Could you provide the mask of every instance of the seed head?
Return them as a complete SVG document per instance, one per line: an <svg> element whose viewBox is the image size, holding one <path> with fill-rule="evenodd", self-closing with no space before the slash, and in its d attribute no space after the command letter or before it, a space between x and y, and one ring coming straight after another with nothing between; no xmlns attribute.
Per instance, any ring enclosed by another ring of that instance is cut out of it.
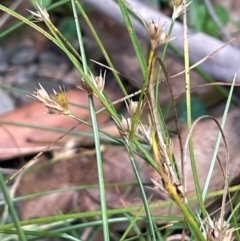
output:
<svg viewBox="0 0 240 241"><path fill-rule="evenodd" d="M181 5L182 5L183 1L184 0L173 0L171 1L172 5L177 7Z"/></svg>
<svg viewBox="0 0 240 241"><path fill-rule="evenodd" d="M58 94L54 89L53 91L53 95L49 95L43 87L39 83L40 89L37 89L29 96L43 103L48 109L48 113L51 114L61 114L68 115L72 112L69 110L66 94L66 90L60 87L60 91Z"/></svg>
<svg viewBox="0 0 240 241"><path fill-rule="evenodd" d="M125 133L130 133L131 129L131 126L132 122L130 118L125 118L123 116L119 126L122 132Z"/></svg>
<svg viewBox="0 0 240 241"><path fill-rule="evenodd" d="M102 95L103 88L104 90L105 83L106 71L103 76L101 71L100 74L101 75L94 77L94 76L91 72L90 75L90 80L94 86L98 89L98 90ZM89 94L92 94L93 92L93 91L90 85L82 78L80 84L80 86L76 86L79 88L85 91Z"/></svg>
<svg viewBox="0 0 240 241"><path fill-rule="evenodd" d="M170 41L170 39L168 35L162 30L164 30L164 26L160 28L158 23L157 23L152 20L153 21L146 25L146 29L150 38L150 41L152 49L155 50L158 46L163 44L169 41Z"/></svg>
<svg viewBox="0 0 240 241"><path fill-rule="evenodd" d="M105 71L103 76L101 71L100 70L100 75L95 77L95 79L94 83L101 94L105 86L105 83L106 71Z"/></svg>
<svg viewBox="0 0 240 241"><path fill-rule="evenodd" d="M172 0L171 2L173 7L173 11L172 18L174 22L176 18L177 18L184 13L185 9L184 3L183 0ZM190 2L186 4L186 11L188 7L191 2Z"/></svg>
<svg viewBox="0 0 240 241"><path fill-rule="evenodd" d="M29 10L28 11L32 14L35 21L35 22L50 21L49 15L46 9L46 7L45 9L42 5L41 7L36 1L36 5L35 5L37 10L36 12Z"/></svg>
<svg viewBox="0 0 240 241"><path fill-rule="evenodd" d="M213 220L208 216L206 221L204 222L202 222L202 229L205 236L208 241L220 241L218 240L225 241L232 241L233 239L233 233L235 230L234 228L230 228L228 224L224 221L222 222L220 218L218 221Z"/></svg>
<svg viewBox="0 0 240 241"><path fill-rule="evenodd" d="M125 102L127 107L128 112L131 117L133 117L137 109L138 105L139 102L130 100L129 106L127 102Z"/></svg>
<svg viewBox="0 0 240 241"><path fill-rule="evenodd" d="M88 94L92 94L92 89L88 83L82 78L81 77L80 84L80 85L76 87L78 88L88 93Z"/></svg>

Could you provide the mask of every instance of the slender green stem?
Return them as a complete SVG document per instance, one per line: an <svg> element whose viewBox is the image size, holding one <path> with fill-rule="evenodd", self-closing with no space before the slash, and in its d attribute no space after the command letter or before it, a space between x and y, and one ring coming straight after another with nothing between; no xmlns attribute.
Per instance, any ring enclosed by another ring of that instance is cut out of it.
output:
<svg viewBox="0 0 240 241"><path fill-rule="evenodd" d="M169 45L169 41L165 43L164 48L162 54L161 60L164 61L167 50ZM156 86L155 92L156 98L156 105L158 105L158 99L159 87L160 81L157 81ZM175 21L172 20L168 33L169 38L170 37L172 32L172 31ZM161 73L162 69L160 66L158 73L158 80L159 80Z"/></svg>
<svg viewBox="0 0 240 241"><path fill-rule="evenodd" d="M0 167L0 186L7 204L8 205L9 211L13 220L14 225L17 231L18 236L20 241L25 241L27 240L24 233L20 223L19 220L18 216L12 201L10 194L4 180L4 178Z"/></svg>
<svg viewBox="0 0 240 241"><path fill-rule="evenodd" d="M213 172L217 157L217 155L222 137L220 130L217 137L217 139L216 144L214 150L214 151L209 169L208 174L204 187L202 195L203 200L205 200L207 193L211 177ZM224 127L226 120L232 97L234 86L236 80L236 76L235 76L232 83L230 91L228 97L226 105L222 119L221 126L222 129L224 129Z"/></svg>
<svg viewBox="0 0 240 241"><path fill-rule="evenodd" d="M184 55L185 73L185 77L186 95L186 99L187 119L187 125L189 130L190 130L192 125L191 110L191 85L190 78L189 61L190 63L189 56L188 36L187 17L186 8L183 16L184 26ZM207 213L203 202L201 190L197 173L196 163L195 160L193 143L192 134L189 139L189 152L194 181L200 207L201 210L205 218L207 215ZM184 3L186 7L186 1L186 0L184 0ZM185 187L185 182L184 185Z"/></svg>
<svg viewBox="0 0 240 241"><path fill-rule="evenodd" d="M83 69L86 74L87 74L88 70L88 67L86 57L85 50L84 48L82 35L80 31L81 30L76 9L75 2L74 0L71 0L73 12L73 14L75 22L76 28L78 39L79 44L80 48L80 51L82 59Z"/></svg>
<svg viewBox="0 0 240 241"><path fill-rule="evenodd" d="M139 62L140 68L142 72L142 75L145 76L147 67L146 65L145 58L144 56L140 45L135 31L130 19L127 7L125 5L123 0L118 0L118 3L122 13L126 26L128 31L137 57Z"/></svg>
<svg viewBox="0 0 240 241"><path fill-rule="evenodd" d="M149 78L149 74L147 66L143 52L138 40L138 38L135 31L130 18L128 11L128 9L125 4L123 0L118 0L118 3L128 31L133 46L137 57L142 74L144 81L142 88L142 92L140 94L138 106L135 114L132 121L130 136L129 138L130 142L130 152L134 151L133 150L133 145L132 145L136 128L139 122L139 120L141 112L141 105L143 101L145 94L145 89L148 85ZM150 62L149 67L151 64Z"/></svg>
<svg viewBox="0 0 240 241"><path fill-rule="evenodd" d="M94 134L94 139L96 151L97 166L98 174L98 178L100 193L100 198L102 215L103 227L104 239L105 241L109 241L110 240L108 223L107 208L106 200L105 187L104 181L103 166L101 154L99 136L97 122L95 110L94 105L93 96L89 94L89 104L91 116L93 132Z"/></svg>
<svg viewBox="0 0 240 241"><path fill-rule="evenodd" d="M130 224L124 232L119 241L123 241L126 240L127 236L130 232L133 227L134 229L134 225L136 227L135 229L137 234L139 234L140 236L141 232L139 229L140 228L136 226L138 225L136 225L138 220L139 220L140 216L144 210L144 205L142 208L134 218L131 217L127 214L124 215L127 216L130 220L131 221ZM144 239L140 239L140 241L144 241Z"/></svg>
<svg viewBox="0 0 240 241"><path fill-rule="evenodd" d="M153 223L152 216L149 207L148 201L144 190L140 176L138 172L137 167L135 161L133 157L129 155L131 162L136 178L139 185L140 190L144 206L147 218L148 218L148 224L150 231L151 236L151 240L156 241L156 238ZM129 153L131 153L130 151L129 149Z"/></svg>
<svg viewBox="0 0 240 241"><path fill-rule="evenodd" d="M194 70L195 71L201 76L208 82L211 83L215 82L215 79L205 72L199 67L195 67ZM228 98L228 93L227 89L222 86L216 85L212 86L217 89L221 95L225 97L226 98ZM170 49L178 56L182 58L184 58L184 55L175 47L170 43L169 46ZM238 101L236 97L234 96L232 96L232 101L236 104L238 104ZM190 60L190 64L193 65L194 65L194 62Z"/></svg>
<svg viewBox="0 0 240 241"><path fill-rule="evenodd" d="M145 161L147 161L153 168L157 170L158 167L156 162L149 153L149 150L145 150L147 149L145 148L144 147L139 141L135 140L134 143L136 146L142 153L144 157Z"/></svg>
<svg viewBox="0 0 240 241"><path fill-rule="evenodd" d="M182 201L176 191L175 187L173 186L168 188L172 189L171 193L173 196L173 198L174 200L182 211L186 219L188 224L194 232L198 241L206 241L205 238L202 233L195 220L194 220L187 207Z"/></svg>
<svg viewBox="0 0 240 241"><path fill-rule="evenodd" d="M97 122L96 116L96 112L93 98L93 94L88 94L88 97L90 112L92 123L94 141L95 145L96 155L97 167L98 175L98 179L100 194L100 199L102 215L104 240L109 241L110 239L108 223L107 209L106 198L105 190L104 177L102 160L101 153L101 147ZM86 76L87 74L88 76L88 68L83 41L82 35L80 31L80 27L75 6L75 2L76 1L72 0L72 5L75 22L77 31L78 39L79 43L83 66L83 70ZM101 95L97 89L97 93Z"/></svg>
<svg viewBox="0 0 240 241"><path fill-rule="evenodd" d="M104 57L109 66L114 70L115 69L113 64L109 57L109 56L104 47L100 39L99 38L97 33L90 21L88 17L83 8L79 2L80 1L75 0L76 5L81 13L88 26L92 33L100 49L101 50ZM121 89L124 94L124 95L128 95L127 94L126 90L119 76L116 71L113 71L113 74L117 81Z"/></svg>

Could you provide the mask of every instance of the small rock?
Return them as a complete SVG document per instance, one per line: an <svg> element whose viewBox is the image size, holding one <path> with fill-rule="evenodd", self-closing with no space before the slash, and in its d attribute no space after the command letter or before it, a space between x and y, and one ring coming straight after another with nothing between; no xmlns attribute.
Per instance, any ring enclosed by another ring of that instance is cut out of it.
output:
<svg viewBox="0 0 240 241"><path fill-rule="evenodd" d="M0 114L3 114L10 111L14 110L15 106L14 105L13 99L8 95L8 93L1 91L0 92Z"/></svg>
<svg viewBox="0 0 240 241"><path fill-rule="evenodd" d="M47 50L41 53L40 54L38 58L40 64L53 64L57 65L63 63L61 62L66 62L66 58L65 58L62 56L60 56L56 53L52 51Z"/></svg>
<svg viewBox="0 0 240 241"><path fill-rule="evenodd" d="M7 62L7 58L6 58L5 54L1 48L0 49L0 73L3 73L7 71L8 66Z"/></svg>
<svg viewBox="0 0 240 241"><path fill-rule="evenodd" d="M66 74L69 69L69 64L65 62L59 63L61 64L55 64L54 62L52 63L45 63L41 64L38 66L38 70L36 74L36 76L46 78L57 80L62 80L63 78Z"/></svg>
<svg viewBox="0 0 240 241"><path fill-rule="evenodd" d="M13 85L26 83L32 81L35 77L36 72L37 74L38 69L38 65L36 64L32 64L27 67L22 66L18 65L13 66L9 66L7 73L4 77L4 79L3 83L7 84L8 85Z"/></svg>
<svg viewBox="0 0 240 241"><path fill-rule="evenodd" d="M27 65L34 62L36 60L38 52L37 54L37 51L35 49L28 46L23 46L15 49L13 53L11 54L10 59L10 63L14 65Z"/></svg>
<svg viewBox="0 0 240 241"><path fill-rule="evenodd" d="M74 86L80 85L81 75L77 69L75 68L74 68L63 78L63 82L68 84L71 85L76 85Z"/></svg>

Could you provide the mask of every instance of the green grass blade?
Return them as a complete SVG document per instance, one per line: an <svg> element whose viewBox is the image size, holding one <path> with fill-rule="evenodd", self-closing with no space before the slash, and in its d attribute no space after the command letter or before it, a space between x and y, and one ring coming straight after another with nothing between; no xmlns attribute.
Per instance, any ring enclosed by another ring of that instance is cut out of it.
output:
<svg viewBox="0 0 240 241"><path fill-rule="evenodd" d="M208 174L204 187L202 195L203 199L204 200L205 200L209 185L210 181L214 168L218 151L219 150L220 142L222 138L220 131L219 132L217 138L216 144L214 150L214 151L209 169ZM233 80L229 93L226 105L222 119L221 124L221 128L224 129L224 127L226 120L232 97L234 87L236 79L236 74L233 79Z"/></svg>
<svg viewBox="0 0 240 241"><path fill-rule="evenodd" d="M94 38L96 41L105 59L109 66L113 69L115 69L113 64L110 59L101 41L98 36L98 35L90 21L88 17L83 8L79 2L76 2L76 4L83 17L92 33ZM118 74L114 71L113 70L113 74L117 81L121 89L125 96L127 93L123 84L122 83L120 78Z"/></svg>
<svg viewBox="0 0 240 241"><path fill-rule="evenodd" d="M118 3L122 13L126 26L134 48L136 55L138 59L140 68L144 77L146 76L146 70L147 68L145 58L142 51L141 47L139 43L138 38L135 31L133 26L131 22L127 7L125 5L123 0L118 0Z"/></svg>
<svg viewBox="0 0 240 241"><path fill-rule="evenodd" d="M89 104L91 116L93 132L94 133L94 137L96 152L97 165L98 175L100 194L100 198L102 215L103 227L104 239L105 241L109 241L110 240L108 223L107 208L106 200L105 187L104 181L103 166L101 154L101 150L99 138L97 122L95 110L94 106L93 97L91 94L89 97Z"/></svg>
<svg viewBox="0 0 240 241"><path fill-rule="evenodd" d="M147 218L148 218L148 224L150 231L151 237L153 241L156 241L156 238L154 228L152 216L150 210L148 201L144 190L140 176L138 172L138 171L134 158L131 156L129 156L137 181L138 182L141 194L144 206Z"/></svg>
<svg viewBox="0 0 240 241"><path fill-rule="evenodd" d="M1 169L0 170L0 186L7 204L15 227L17 231L18 236L20 241L25 241L27 240L24 233L20 223L19 220L18 216L12 201L10 194L6 185L5 182Z"/></svg>

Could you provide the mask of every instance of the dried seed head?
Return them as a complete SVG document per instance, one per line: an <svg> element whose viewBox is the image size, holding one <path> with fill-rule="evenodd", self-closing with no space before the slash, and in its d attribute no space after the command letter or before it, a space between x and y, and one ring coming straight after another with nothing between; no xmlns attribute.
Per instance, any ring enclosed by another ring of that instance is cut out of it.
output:
<svg viewBox="0 0 240 241"><path fill-rule="evenodd" d="M131 117L133 117L136 112L139 102L130 100L129 106L127 102L125 102L127 107L128 112Z"/></svg>
<svg viewBox="0 0 240 241"><path fill-rule="evenodd" d="M171 2L173 7L173 11L172 18L174 22L176 18L177 18L184 13L185 9L184 3L183 0L172 0ZM191 2L190 2L186 4L186 11L187 9L187 8Z"/></svg>
<svg viewBox="0 0 240 241"><path fill-rule="evenodd" d="M65 88L64 90L61 86L60 88L59 86L60 92L57 93L53 88L54 95L51 95L52 99L55 100L56 103L64 109L67 110L69 109L67 99L66 93Z"/></svg>
<svg viewBox="0 0 240 241"><path fill-rule="evenodd" d="M207 239L207 240L212 241L219 241L217 240L226 241L231 241L233 239L232 236L234 229L228 227L230 226L224 221L222 228L220 222L216 221L213 221L209 227L208 227L206 235Z"/></svg>
<svg viewBox="0 0 240 241"><path fill-rule="evenodd" d="M203 231L204 236L205 236L208 241L232 241L233 239L233 232L236 230L233 228L229 228L229 224L226 223L226 221L222 221L220 218L218 221L214 221L208 216L206 220L201 222L201 228Z"/></svg>
<svg viewBox="0 0 240 241"><path fill-rule="evenodd" d="M43 103L47 103L47 102L51 101L50 98L50 97L46 91L39 82L40 89L36 89L36 91L33 91L33 95L32 93L30 97L32 97L38 100Z"/></svg>
<svg viewBox="0 0 240 241"><path fill-rule="evenodd" d="M29 96L43 103L48 109L48 113L51 114L61 114L68 115L72 112L69 109L68 105L67 100L65 89L64 89L60 87L60 91L58 94L54 89L53 92L54 94L50 96L43 87L39 83L40 89L37 89Z"/></svg>
<svg viewBox="0 0 240 241"><path fill-rule="evenodd" d="M122 119L119 125L120 128L123 133L130 133L131 129L131 125L132 123L130 118L126 118L122 117Z"/></svg>
<svg viewBox="0 0 240 241"><path fill-rule="evenodd" d="M152 20L152 22L150 22L147 26L147 31L149 35L150 39L154 39L158 38L160 31L159 25Z"/></svg>
<svg viewBox="0 0 240 241"><path fill-rule="evenodd" d="M100 70L100 75L95 77L95 81L94 82L96 86L100 93L102 93L103 90L105 86L105 82L106 72L105 70L103 77L102 74L102 73Z"/></svg>
<svg viewBox="0 0 240 241"><path fill-rule="evenodd" d="M88 94L92 94L92 89L86 81L82 78L81 77L80 84L80 85L76 87L82 90L87 92Z"/></svg>
<svg viewBox="0 0 240 241"><path fill-rule="evenodd" d="M35 22L50 21L50 18L48 13L46 9L46 7L45 9L42 5L41 7L36 1L36 7L37 11L35 12L34 12L30 10L28 10L33 16L33 17L35 21Z"/></svg>
<svg viewBox="0 0 240 241"><path fill-rule="evenodd" d="M146 29L150 38L150 41L152 49L155 50L158 46L163 44L169 41L170 41L170 39L167 34L162 30L164 30L164 26L161 28L160 28L158 23L157 23L152 20L153 21L146 25Z"/></svg>
<svg viewBox="0 0 240 241"><path fill-rule="evenodd" d="M183 1L184 0L172 0L171 3L173 6L178 7L181 5L182 5Z"/></svg>
<svg viewBox="0 0 240 241"><path fill-rule="evenodd" d="M100 93L102 93L103 89L104 89L105 83L106 71L103 76L101 71L100 74L101 75L94 77L94 76L91 72L90 75L90 80L95 87L97 88ZM76 86L79 88L85 91L89 94L92 94L93 92L93 91L89 84L82 78L80 84L80 86Z"/></svg>

